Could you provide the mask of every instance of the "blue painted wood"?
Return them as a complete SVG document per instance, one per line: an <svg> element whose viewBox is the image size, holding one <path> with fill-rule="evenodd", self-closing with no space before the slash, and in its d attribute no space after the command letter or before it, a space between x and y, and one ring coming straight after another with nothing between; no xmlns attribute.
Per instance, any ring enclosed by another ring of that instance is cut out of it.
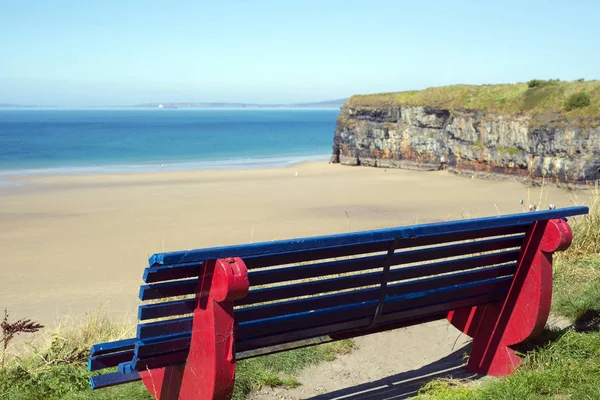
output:
<svg viewBox="0 0 600 400"><path fill-rule="evenodd" d="M236 305L246 305L279 300L295 297L342 290L354 287L375 284L380 282L380 272L374 273L359 274L345 277L325 279L317 281L303 282L267 288L251 290L245 298L237 302ZM482 241L464 243L432 248L428 248L398 253L391 257L391 266L426 261L477 253L520 247L524 236L520 235L516 237L491 239ZM355 260L363 263L363 269L372 269L382 265L385 256L375 256ZM332 265L339 263L349 264L344 261L335 261L327 264ZM318 273L319 269L311 270ZM460 268L458 263L457 268Z"/></svg>
<svg viewBox="0 0 600 400"><path fill-rule="evenodd" d="M92 346L90 352L90 356L95 356L114 352L118 352L130 349L134 349L133 348L135 344L136 338L130 338L132 339L118 340L118 341L96 344Z"/></svg>
<svg viewBox="0 0 600 400"><path fill-rule="evenodd" d="M283 302L240 308L235 310L235 319L238 323L297 313L304 311L321 309L359 302L376 300L379 292L379 287L356 290L326 295L316 296ZM453 274L396 284L389 284L387 292L388 296L411 293L450 286L463 283L514 274L516 263L511 263L489 268L476 270L466 273Z"/></svg>
<svg viewBox="0 0 600 400"><path fill-rule="evenodd" d="M180 364L185 362L188 354L188 350L183 350L185 351L180 351L166 354L162 354L157 356L143 359L135 359L133 363L133 368L138 371L142 370L162 367L172 365Z"/></svg>
<svg viewBox="0 0 600 400"><path fill-rule="evenodd" d="M185 334L167 335L145 340L142 340L137 343L134 351L135 355L138 359L142 359L156 356L162 354L171 353L176 351L187 350L189 349L191 341L191 333L183 333Z"/></svg>
<svg viewBox="0 0 600 400"><path fill-rule="evenodd" d="M123 374L118 372L94 376L90 377L90 384L92 389L98 389L132 382L141 380L139 373L135 372L127 374Z"/></svg>
<svg viewBox="0 0 600 400"><path fill-rule="evenodd" d="M131 361L134 355L134 350L127 350L121 352L99 355L88 358L88 371L94 371L106 368L114 367L123 362Z"/></svg>
<svg viewBox="0 0 600 400"><path fill-rule="evenodd" d="M471 285L463 285L457 289L452 287L436 291L430 291L429 294L424 294L419 298L415 295L411 296L407 295L398 296L397 299L402 301L396 301L392 311L400 309L413 308L434 303L438 303L461 300L464 298L467 291L470 297L474 295L483 295L493 292L501 291L505 294L510 285L511 281L510 277L499 280L488 280L485 284ZM160 365L173 357L169 353L176 351L185 350L189 349L189 345L191 338L191 331L180 335L170 335L153 338L138 343L136 350L139 359L151 358L153 360L146 365ZM180 362L184 357L180 354L175 357L176 363ZM360 316L360 314L352 313L353 316ZM166 358L162 356L166 353Z"/></svg>
<svg viewBox="0 0 600 400"><path fill-rule="evenodd" d="M183 318L179 318L156 322L142 324L138 324L137 329L137 336L138 340L144 340L160 336L190 332L192 328L192 317L185 317Z"/></svg>
<svg viewBox="0 0 600 400"><path fill-rule="evenodd" d="M442 258L452 257L476 253L501 250L520 246L524 236L519 235L510 237L504 237L416 250L397 253L391 258L391 265L396 265L426 261ZM364 276L365 282L361 282L357 276L282 286L277 288L270 288L251 290L246 298L235 303L239 305L251 304L325 292L336 291L356 286L361 286L376 283L377 278L372 274L371 276ZM139 296L142 301L196 293L198 279L189 279L141 286ZM362 264L362 269L369 269L381 266L385 255L360 258L350 261L335 261L323 264L319 268L305 267L319 276L319 270L328 276L327 268L340 269L337 265L357 267L357 263ZM293 275L287 274L288 279L293 279ZM250 283L254 285L251 277Z"/></svg>
<svg viewBox="0 0 600 400"><path fill-rule="evenodd" d="M296 263L331 258L337 258L347 256L377 252L387 251L394 241L387 240L385 241L363 243L365 244L337 246L322 248L317 248L264 255L244 257L245 263L248 269L254 269L279 265ZM474 239L481 239L490 237L516 234L525 232L529 225L518 225L500 228L488 229L482 229L448 234L434 235L428 235L408 238L396 244L396 250L412 247L421 247Z"/></svg>
<svg viewBox="0 0 600 400"><path fill-rule="evenodd" d="M422 307L428 307L433 304L461 301L466 298L494 293L505 295L509 288L512 281L511 277L501 279L487 280L486 282L467 285L462 285L458 288L452 287L445 287L440 290L433 290L412 294L404 294L391 301L389 310L394 312ZM176 335L166 335L147 339L137 343L136 348L136 358L141 359L151 358L157 359L166 354L185 350L189 350L191 339L191 331ZM350 314L354 318L364 317L364 315L370 315L371 312L359 313L355 311ZM327 318L327 324L332 324L338 320L334 318ZM279 333L274 330L268 329L269 335ZM303 328L309 327L310 323L299 325ZM376 305L376 298L370 302L372 306ZM243 341L243 337L239 337L238 340ZM355 309L360 309L360 303Z"/></svg>
<svg viewBox="0 0 600 400"><path fill-rule="evenodd" d="M239 323L238 338L244 338L262 336L299 329L304 329L326 325L367 316L372 316L378 303L377 299L358 303L346 304L325 309L309 310L295 314L282 315L272 318ZM386 297L384 312L399 306L412 307L422 303L429 304L433 301L429 298L434 295L437 302L443 302L443 299L463 298L468 296L478 288L483 286L492 291L497 290L496 286L501 287L506 294L513 276L508 277L474 282L452 286L445 286L438 289L411 292L392 297Z"/></svg>
<svg viewBox="0 0 600 400"><path fill-rule="evenodd" d="M131 373L136 371L133 366L136 360L135 356L134 356L131 361L120 363L118 366L118 372L125 374Z"/></svg>
<svg viewBox="0 0 600 400"><path fill-rule="evenodd" d="M144 282L149 283L154 283L164 281L196 277L200 274L203 262L196 262L198 263L184 264L178 264L166 266L154 267L150 267L145 269L143 277Z"/></svg>
<svg viewBox="0 0 600 400"><path fill-rule="evenodd" d="M337 257L365 252L382 251L388 248L391 242L383 242L364 246L343 246L343 248L334 248L278 254L266 256L245 257L246 266L254 268L294 262L310 261L322 258ZM296 280L325 274L316 275L311 269L330 267L330 274L346 273L364 269L357 261L349 260L336 264L326 263L301 267L294 270L290 268L267 271L251 271L250 276L252 285L261 285L285 280L288 276L297 276ZM456 234L422 237L409 240L398 248L438 244L450 241L456 241L502 235L521 233L526 230L526 226L511 226L498 229L487 229ZM198 276L202 262L198 263L184 264L145 268L144 279L146 283L151 283L174 279L180 279ZM191 286L186 286L187 290L182 290L188 294L193 293Z"/></svg>
<svg viewBox="0 0 600 400"><path fill-rule="evenodd" d="M362 330L371 323L371 315L365 317L317 327L312 327L305 329L297 329L271 335L236 341L236 349L239 354L251 350L317 337L328 335L333 335L355 331L358 336ZM384 326L388 324L394 324L405 323L409 326L411 321L419 321L426 318L437 319L444 319L449 311L461 308L493 303L501 300L506 296L506 292L493 292L448 303L441 303L421 308L415 308L395 313L384 314L380 317L379 322L376 326Z"/></svg>
<svg viewBox="0 0 600 400"><path fill-rule="evenodd" d="M138 311L138 320L144 320L188 314L192 313L194 309L196 301L195 299L188 299L184 300L180 300L160 303L143 305L139 306Z"/></svg>
<svg viewBox="0 0 600 400"><path fill-rule="evenodd" d="M475 256L448 261L439 262L392 270L390 280L392 282L463 270L516 261L520 250L509 250L489 255ZM156 318L171 317L192 313L195 306L195 299L187 299L139 306L138 315L139 320L148 320ZM303 278L319 276L329 263L295 267L289 267L294 275ZM258 306L253 309L267 309L269 314L278 312L283 313L284 309L280 308L284 304L275 304L266 306ZM356 260L344 260L335 264L334 273L349 272L345 262L354 263ZM308 304L320 303L326 304L326 300L331 296L327 295L305 300ZM351 299L356 299L358 295L353 292L337 299L331 299L335 302L342 301L351 302ZM237 309L236 318L242 318L240 312L245 315L249 308ZM324 275L329 275L332 271L328 269ZM315 269L315 265L322 266ZM309 272L303 272L306 268Z"/></svg>
<svg viewBox="0 0 600 400"><path fill-rule="evenodd" d="M385 241L391 241L397 238L404 238L408 239L423 236L457 233L481 229L503 228L509 226L530 224L539 221L585 214L589 212L588 207L570 207L562 209L533 212L501 216L402 227L335 235L251 244L157 254L153 255L149 260L150 266L195 262L234 256L243 257L327 247L362 244L370 242Z"/></svg>
<svg viewBox="0 0 600 400"><path fill-rule="evenodd" d="M185 280L160 283L149 285L143 285L140 287L139 298L144 301L168 297L171 297L190 294L194 294L196 291L198 280L197 278Z"/></svg>
<svg viewBox="0 0 600 400"><path fill-rule="evenodd" d="M514 271L515 264L472 271L451 276L437 277L419 281L402 283L388 286L388 292L391 296L400 295L400 297L386 299L386 304L391 301L406 301L410 304L416 304L416 297L424 297L423 301L428 301L426 296L435 295L436 301L446 296L451 299L455 296L466 296L475 290L477 286L488 287L493 287L513 278L509 276L500 281L487 279L505 275ZM289 315L281 314L275 318L240 323L238 338L260 335L254 329L262 331L270 329L274 332L284 329L292 329L291 323L301 319L302 323L294 322L296 324L316 325L331 318L336 318L350 313L355 314L360 312L365 315L372 313L377 302L376 300L367 301L361 297L358 303L344 303L339 307L333 307L315 311L305 310L306 312ZM137 328L137 337L142 340L146 340L167 335L183 334L191 332L193 319L189 316L170 320L141 324ZM236 320L244 318L243 309L235 310ZM373 291L364 290L356 296L373 295ZM431 290L438 287L442 289ZM353 309L358 307L358 311Z"/></svg>
<svg viewBox="0 0 600 400"><path fill-rule="evenodd" d="M373 267L380 267L385 259L385 255L345 260L328 262L298 266L256 271L252 271L248 274L251 285L256 286L284 282L290 280L304 279L355 272ZM401 270L405 275L401 278L396 279L411 279L434 274L470 268L470 263L478 262L481 258L471 256L450 262L421 265L414 267L408 267ZM498 262L491 261L490 263L478 266L488 265L516 260L520 250L509 250L502 253L502 256ZM393 265L401 265L410 262L409 258L405 259L397 256ZM491 260L496 259L497 255L483 257L492 257ZM427 254L427 249L423 251Z"/></svg>

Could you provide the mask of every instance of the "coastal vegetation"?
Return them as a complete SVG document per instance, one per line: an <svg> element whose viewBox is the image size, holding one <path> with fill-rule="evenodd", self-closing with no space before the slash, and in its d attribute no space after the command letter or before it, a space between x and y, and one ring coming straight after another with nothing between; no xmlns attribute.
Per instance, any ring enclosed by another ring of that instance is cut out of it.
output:
<svg viewBox="0 0 600 400"><path fill-rule="evenodd" d="M543 117L574 119L599 118L600 114L600 81L590 81L578 80L574 81L544 80L535 79L525 83L486 85L456 85L430 88L418 91L411 91L353 96L347 101L346 106L355 107L406 106L427 106L436 108L447 109L453 112L468 111L479 111L495 114L504 114L518 116Z"/></svg>

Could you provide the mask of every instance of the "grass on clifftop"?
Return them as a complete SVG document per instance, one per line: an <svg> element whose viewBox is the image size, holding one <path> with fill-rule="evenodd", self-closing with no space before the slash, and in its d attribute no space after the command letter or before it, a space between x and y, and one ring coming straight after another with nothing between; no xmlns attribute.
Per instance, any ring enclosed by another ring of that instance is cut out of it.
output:
<svg viewBox="0 0 600 400"><path fill-rule="evenodd" d="M540 117L547 116L574 119L600 118L600 81L583 81L563 82L562 81L535 81L534 85L525 83L489 85L457 85L429 88L425 90L351 96L345 106L358 107L374 107L387 105L402 106L431 106L456 111L474 110L497 114L522 115ZM580 94L577 98L589 98L589 105L585 105L585 101L575 101L569 97ZM582 107L571 108L575 104Z"/></svg>

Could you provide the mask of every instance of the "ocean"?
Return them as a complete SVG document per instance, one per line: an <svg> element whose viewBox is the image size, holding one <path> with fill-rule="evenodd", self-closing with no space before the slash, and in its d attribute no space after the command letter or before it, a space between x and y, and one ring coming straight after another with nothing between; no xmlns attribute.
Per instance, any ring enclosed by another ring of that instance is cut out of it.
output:
<svg viewBox="0 0 600 400"><path fill-rule="evenodd" d="M85 109L77 110L55 109L0 109L0 175L104 173L111 172L149 172L161 170L177 171L203 169L280 167L303 161L326 160L331 153L334 129L339 110L335 109Z"/></svg>

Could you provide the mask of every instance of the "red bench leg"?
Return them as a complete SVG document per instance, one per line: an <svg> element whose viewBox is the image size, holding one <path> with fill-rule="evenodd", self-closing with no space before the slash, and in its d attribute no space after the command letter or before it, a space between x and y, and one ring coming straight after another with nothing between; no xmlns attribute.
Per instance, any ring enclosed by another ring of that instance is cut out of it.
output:
<svg viewBox="0 0 600 400"><path fill-rule="evenodd" d="M192 336L190 350L185 365L173 366L141 372L142 380L152 395L159 400L230 400L233 392L236 365L235 363L233 301L246 297L249 287L247 268L240 258L224 259L207 261L203 273L199 278L193 322Z"/></svg>
<svg viewBox="0 0 600 400"><path fill-rule="evenodd" d="M471 372L500 376L509 374L521 359L509 346L515 345L538 335L544 327L549 315L552 295L552 252L567 249L571 243L572 233L568 224L560 219L535 223L527 234L522 247L514 280L505 301L501 303L456 310L449 313L448 320L461 331L474 338L467 368Z"/></svg>

